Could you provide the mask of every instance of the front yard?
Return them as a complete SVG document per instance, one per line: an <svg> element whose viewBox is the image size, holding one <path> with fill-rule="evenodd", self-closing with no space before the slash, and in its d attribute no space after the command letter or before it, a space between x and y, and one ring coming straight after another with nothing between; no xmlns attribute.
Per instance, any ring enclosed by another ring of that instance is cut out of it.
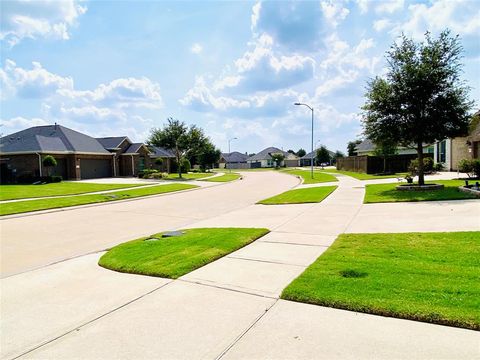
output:
<svg viewBox="0 0 480 360"><path fill-rule="evenodd" d="M404 202L421 201L457 200L464 199L471 199L476 196L462 192L457 188L465 184L465 182L460 180L440 180L433 183L444 184L444 189L425 191L399 191L395 189L398 183L366 185L366 191L364 203Z"/></svg>
<svg viewBox="0 0 480 360"><path fill-rule="evenodd" d="M332 175L321 172L315 169L313 173L313 179L309 170L290 169L286 168L279 171L292 175L302 177L304 184L310 184L328 182L334 182L338 181L336 177Z"/></svg>
<svg viewBox="0 0 480 360"><path fill-rule="evenodd" d="M421 321L480 330L480 232L459 232L455 233L410 233L388 234L341 234L333 245L284 290L281 297L284 299L361 312Z"/></svg>
<svg viewBox="0 0 480 360"><path fill-rule="evenodd" d="M34 200L27 200L0 204L0 216L51 209L69 207L74 206L115 201L129 199L151 195L154 195L196 188L199 186L183 184L169 184L165 185L159 185L129 190L118 191L105 194L82 195L57 198L50 198Z"/></svg>
<svg viewBox="0 0 480 360"><path fill-rule="evenodd" d="M39 185L0 185L0 201L8 200L43 197L69 195L73 195L86 193L103 191L134 187L143 185L145 184L99 184L75 182L62 182L58 183L54 183Z"/></svg>

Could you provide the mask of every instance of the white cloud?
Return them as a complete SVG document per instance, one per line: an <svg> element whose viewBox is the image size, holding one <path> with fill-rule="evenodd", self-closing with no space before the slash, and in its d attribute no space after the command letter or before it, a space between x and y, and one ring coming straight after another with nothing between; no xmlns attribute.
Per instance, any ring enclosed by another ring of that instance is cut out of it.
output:
<svg viewBox="0 0 480 360"><path fill-rule="evenodd" d="M14 0L2 2L0 39L7 42L11 46L15 45L26 38L34 39L43 38L49 38L66 40L70 38L69 29L76 24L78 17L85 13L87 9L85 6L81 6L78 1L74 0L51 1L45 0L28 1Z"/></svg>
<svg viewBox="0 0 480 360"><path fill-rule="evenodd" d="M370 1L368 0L357 0L355 1L360 11L360 14L364 14L368 12L369 6Z"/></svg>
<svg viewBox="0 0 480 360"><path fill-rule="evenodd" d="M2 136L4 136L20 130L22 130L28 127L48 125L49 123L45 120L41 118L34 117L29 119L19 116L6 120L2 119L0 122L1 124L0 131Z"/></svg>
<svg viewBox="0 0 480 360"><path fill-rule="evenodd" d="M389 19L380 19L375 21L374 20L373 26L374 30L378 32L380 32L394 25L392 23Z"/></svg>
<svg viewBox="0 0 480 360"><path fill-rule="evenodd" d="M124 78L116 79L106 84L101 84L93 90L75 90L73 78L55 74L43 68L39 62L32 62L33 69L25 69L18 66L12 60L6 60L3 69L0 69L0 79L3 91L2 97L15 96L22 98L55 98L61 101L75 101L85 106L91 105L123 108L126 107L161 108L163 104L159 84L145 77L139 78Z"/></svg>
<svg viewBox="0 0 480 360"><path fill-rule="evenodd" d="M203 47L198 43L194 43L190 49L190 51L194 54L199 54L203 51Z"/></svg>
<svg viewBox="0 0 480 360"><path fill-rule="evenodd" d="M330 24L331 26L336 27L348 16L349 10L345 7L343 5L341 1L325 0L321 2L321 7L324 15L326 19Z"/></svg>
<svg viewBox="0 0 480 360"><path fill-rule="evenodd" d="M383 0L377 3L379 4L375 7L375 11L378 13L387 13L391 14L404 8L404 0Z"/></svg>
<svg viewBox="0 0 480 360"><path fill-rule="evenodd" d="M437 33L447 28L451 29L455 34L466 35L473 35L480 36L480 9L476 1L462 0L455 1L447 0L440 0L427 4L413 4L408 6L409 18L405 23L399 25L395 30L398 33L402 32L417 39L422 39L426 31Z"/></svg>

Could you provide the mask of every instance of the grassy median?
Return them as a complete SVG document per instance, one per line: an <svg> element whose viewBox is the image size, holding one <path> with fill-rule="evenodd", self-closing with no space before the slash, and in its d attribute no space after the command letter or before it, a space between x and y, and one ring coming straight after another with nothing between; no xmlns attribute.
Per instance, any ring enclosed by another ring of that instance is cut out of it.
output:
<svg viewBox="0 0 480 360"><path fill-rule="evenodd" d="M44 197L82 194L87 193L135 187L146 184L98 184L74 182L62 182L58 183L54 183L38 185L0 185L0 201L19 199Z"/></svg>
<svg viewBox="0 0 480 360"><path fill-rule="evenodd" d="M404 178L407 174L406 172L402 173L398 173L386 175L382 175L370 174L356 172L339 170L333 169L327 169L323 170L320 170L327 173L338 174L346 175L352 177L353 177L359 180L373 180L378 179L399 178Z"/></svg>
<svg viewBox="0 0 480 360"><path fill-rule="evenodd" d="M175 279L209 263L250 243L268 233L269 229L255 228L201 228L197 229L181 230L183 234L179 236L162 238L162 233L152 235L146 238L142 238L121 244L111 249L99 259L99 265L105 268L121 272L155 276Z"/></svg>
<svg viewBox="0 0 480 360"><path fill-rule="evenodd" d="M183 184L168 184L166 185L159 185L130 190L117 191L105 194L83 195L56 198L33 200L12 202L8 203L0 204L0 214L1 216L28 212L67 207L97 203L101 203L129 199L146 196L166 193L196 188L199 186Z"/></svg>
<svg viewBox="0 0 480 360"><path fill-rule="evenodd" d="M204 179L199 179L203 181L216 182L227 182L236 180L240 178L241 176L240 174L236 173L226 173L226 174L210 178Z"/></svg>
<svg viewBox="0 0 480 360"><path fill-rule="evenodd" d="M330 174L328 174L315 170L314 169L313 175L313 179L311 175L311 171L307 170L291 169L282 169L280 171L288 174L301 177L303 180L303 184L310 184L328 182L334 182L338 181L336 177Z"/></svg>
<svg viewBox="0 0 480 360"><path fill-rule="evenodd" d="M313 203L317 203L322 201L335 190L338 186L320 186L316 187L299 189L290 190L275 196L260 201L256 204L273 205L290 204Z"/></svg>
<svg viewBox="0 0 480 360"><path fill-rule="evenodd" d="M361 312L461 327L480 330L480 232L455 232L448 233L353 234L341 234L333 245L284 290L281 297L284 299Z"/></svg>
<svg viewBox="0 0 480 360"><path fill-rule="evenodd" d="M364 202L365 203L405 202L428 201L450 200L469 199L475 198L474 195L462 192L457 187L464 185L464 181L458 180L441 180L432 182L432 183L443 184L444 188L439 190L419 191L400 191L395 189L398 183L366 185L366 192Z"/></svg>

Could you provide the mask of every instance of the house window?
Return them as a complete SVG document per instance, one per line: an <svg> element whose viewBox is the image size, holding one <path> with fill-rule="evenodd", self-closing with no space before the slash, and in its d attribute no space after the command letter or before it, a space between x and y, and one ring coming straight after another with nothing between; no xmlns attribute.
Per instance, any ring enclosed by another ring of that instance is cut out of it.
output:
<svg viewBox="0 0 480 360"><path fill-rule="evenodd" d="M273 165L273 160L267 160L267 165L268 167L272 167Z"/></svg>
<svg viewBox="0 0 480 360"><path fill-rule="evenodd" d="M445 163L446 161L446 140L444 140L440 142L437 142L436 147L437 145L437 157L436 162Z"/></svg>
<svg viewBox="0 0 480 360"><path fill-rule="evenodd" d="M140 157L139 160L139 171L143 171L145 168L145 159L144 157Z"/></svg>

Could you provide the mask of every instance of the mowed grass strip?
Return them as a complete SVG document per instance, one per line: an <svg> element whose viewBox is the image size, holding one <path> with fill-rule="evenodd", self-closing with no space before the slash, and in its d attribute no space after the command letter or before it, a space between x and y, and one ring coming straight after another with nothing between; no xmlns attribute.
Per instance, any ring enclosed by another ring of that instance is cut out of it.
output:
<svg viewBox="0 0 480 360"><path fill-rule="evenodd" d="M328 182L334 182L338 181L336 177L332 175L321 172L317 170L314 170L313 175L313 179L312 179L310 170L290 169L284 169L280 171L295 176L300 176L303 180L303 184L310 184Z"/></svg>
<svg viewBox="0 0 480 360"><path fill-rule="evenodd" d="M284 290L281 296L284 299L361 312L461 327L480 330L480 232L460 232L456 233L409 233L387 234L341 234L333 245Z"/></svg>
<svg viewBox="0 0 480 360"><path fill-rule="evenodd" d="M160 233L121 244L111 249L99 259L99 265L105 268L121 272L169 278L175 279L224 256L252 242L268 233L269 229L257 228L199 228L195 229L182 230L183 234L179 236L162 238ZM159 240L146 240L154 238Z"/></svg>
<svg viewBox="0 0 480 360"><path fill-rule="evenodd" d="M316 187L299 189L290 190L275 196L260 201L256 204L273 205L290 204L313 203L317 203L322 201L335 190L338 186L320 186Z"/></svg>
<svg viewBox="0 0 480 360"><path fill-rule="evenodd" d="M240 174L236 173L228 173L226 174L210 178L204 179L199 179L203 181L216 182L227 182L236 180L240 178L241 176Z"/></svg>
<svg viewBox="0 0 480 360"><path fill-rule="evenodd" d="M328 173L341 174L353 177L359 180L371 180L378 179L399 178L403 178L408 174L406 173L398 173L386 175L379 175L362 173L347 171L332 169L326 169L324 170L320 170L326 173Z"/></svg>
<svg viewBox="0 0 480 360"><path fill-rule="evenodd" d="M129 188L140 186L146 184L97 184L73 182L62 182L58 183L54 183L39 185L0 185L0 201L9 200L31 198L55 196L72 195L110 190Z"/></svg>
<svg viewBox="0 0 480 360"><path fill-rule="evenodd" d="M74 206L123 200L146 196L172 192L196 188L199 186L183 184L169 184L165 185L159 185L137 189L113 192L106 194L83 195L67 197L34 200L22 201L0 204L0 216L51 209L69 207Z"/></svg>
<svg viewBox="0 0 480 360"><path fill-rule="evenodd" d="M212 176L216 174L212 172L207 172L209 173L182 173L182 178L178 178L178 174L174 173L169 174L166 180L177 180L181 181L194 180L211 177Z"/></svg>
<svg viewBox="0 0 480 360"><path fill-rule="evenodd" d="M372 184L366 185L366 191L364 203L406 202L427 201L449 200L470 199L475 198L474 195L460 191L457 187L464 185L464 181L458 180L441 180L432 182L430 181L426 183L444 184L444 189L424 191L403 191L395 190L399 183L387 184Z"/></svg>

